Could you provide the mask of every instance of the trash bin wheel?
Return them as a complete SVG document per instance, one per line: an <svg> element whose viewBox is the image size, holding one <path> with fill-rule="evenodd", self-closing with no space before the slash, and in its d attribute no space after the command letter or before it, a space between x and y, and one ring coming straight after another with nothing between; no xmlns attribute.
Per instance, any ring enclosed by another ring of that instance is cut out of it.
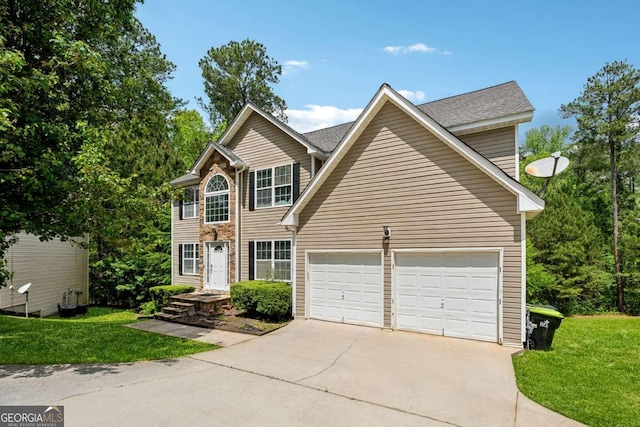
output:
<svg viewBox="0 0 640 427"><path fill-rule="evenodd" d="M532 338L528 338L527 345L528 345L528 349L533 350L537 349L536 348L536 343Z"/></svg>

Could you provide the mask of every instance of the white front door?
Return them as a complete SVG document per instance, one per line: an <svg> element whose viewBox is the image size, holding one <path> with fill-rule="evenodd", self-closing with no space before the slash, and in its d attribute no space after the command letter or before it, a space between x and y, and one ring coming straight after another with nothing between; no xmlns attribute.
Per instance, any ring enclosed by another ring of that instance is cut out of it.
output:
<svg viewBox="0 0 640 427"><path fill-rule="evenodd" d="M212 290L229 291L228 270L228 244L223 242L206 242L206 272L205 289Z"/></svg>

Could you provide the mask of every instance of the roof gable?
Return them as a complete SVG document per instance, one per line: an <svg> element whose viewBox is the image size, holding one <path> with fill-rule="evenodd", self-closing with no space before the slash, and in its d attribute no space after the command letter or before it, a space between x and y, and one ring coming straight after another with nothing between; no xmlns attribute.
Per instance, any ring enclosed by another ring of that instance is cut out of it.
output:
<svg viewBox="0 0 640 427"><path fill-rule="evenodd" d="M200 171L206 162L214 152L218 152L229 161L231 167L238 168L245 168L249 165L229 148L221 145L215 141L211 141L203 151L192 168L184 175L181 176L170 182L170 184L176 187L181 187L198 183L200 178Z"/></svg>
<svg viewBox="0 0 640 427"><path fill-rule="evenodd" d="M476 132L499 126L504 126L529 121L532 116L534 108L515 81L510 82L418 105L417 108L433 118L442 126L455 133ZM311 143L328 152L332 152L355 122L350 122L328 128L316 130L303 134Z"/></svg>
<svg viewBox="0 0 640 427"><path fill-rule="evenodd" d="M224 133L219 139L219 143L226 146L248 118L253 113L257 114L278 128L283 132L302 145L307 149L308 154L315 154L323 158L328 157L328 153L312 144L302 135L294 130L290 127L256 105L250 102L248 102Z"/></svg>
<svg viewBox="0 0 640 427"><path fill-rule="evenodd" d="M433 119L396 92L385 83L379 90L358 118L349 129L323 167L297 201L285 215L281 221L281 225L297 225L299 213L307 204L340 161L350 149L361 134L385 103L391 102L423 126L439 139L476 167L485 173L513 194L517 196L519 212L529 212L536 213L542 211L544 207L544 201L518 182L505 173L493 163L472 149Z"/></svg>
<svg viewBox="0 0 640 427"><path fill-rule="evenodd" d="M265 120L269 122L306 148L308 154L324 159L328 158L328 153L312 144L303 136L253 103L249 102L243 108L223 134L218 141L211 141L203 151L194 165L186 174L172 181L171 184L176 186L181 185L186 185L193 182L199 175L201 169L214 151L217 151L230 161L231 167L237 167L241 168L248 167L248 163L245 162L227 146L242 126L253 113L257 114Z"/></svg>

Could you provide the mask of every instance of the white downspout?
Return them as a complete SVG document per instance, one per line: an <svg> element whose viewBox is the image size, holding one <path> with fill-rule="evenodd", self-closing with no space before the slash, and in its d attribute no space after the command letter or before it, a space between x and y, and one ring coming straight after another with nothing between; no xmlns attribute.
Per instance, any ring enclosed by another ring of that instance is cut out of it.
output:
<svg viewBox="0 0 640 427"><path fill-rule="evenodd" d="M171 285L174 285L174 249L175 238L174 229L174 202L173 197L170 203L171 226L171 251L170 249L171 255ZM198 208L199 210L199 206L198 204ZM199 200L198 203L199 205Z"/></svg>
<svg viewBox="0 0 640 427"><path fill-rule="evenodd" d="M242 209L241 202L242 198L241 196L243 180L243 173L247 168L245 164L240 170L236 169L236 204L235 227L235 278L234 276L235 282L240 282L240 272L241 254L242 244L241 215Z"/></svg>
<svg viewBox="0 0 640 427"><path fill-rule="evenodd" d="M313 178L314 177L316 173L315 168L315 158L312 156L310 156L311 160L311 178Z"/></svg>

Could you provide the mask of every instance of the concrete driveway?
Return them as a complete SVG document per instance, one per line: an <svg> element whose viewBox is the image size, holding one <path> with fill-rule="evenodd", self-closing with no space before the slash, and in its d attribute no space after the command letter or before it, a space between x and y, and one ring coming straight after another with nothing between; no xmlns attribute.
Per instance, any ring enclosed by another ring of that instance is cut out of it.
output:
<svg viewBox="0 0 640 427"><path fill-rule="evenodd" d="M517 391L511 361L512 350L493 344L308 320L296 320L286 327L267 335L217 350L175 360L129 364L33 367L0 367L0 405L27 404L64 405L66 425L206 425L318 425L527 426L561 426L580 425L530 401Z"/></svg>

